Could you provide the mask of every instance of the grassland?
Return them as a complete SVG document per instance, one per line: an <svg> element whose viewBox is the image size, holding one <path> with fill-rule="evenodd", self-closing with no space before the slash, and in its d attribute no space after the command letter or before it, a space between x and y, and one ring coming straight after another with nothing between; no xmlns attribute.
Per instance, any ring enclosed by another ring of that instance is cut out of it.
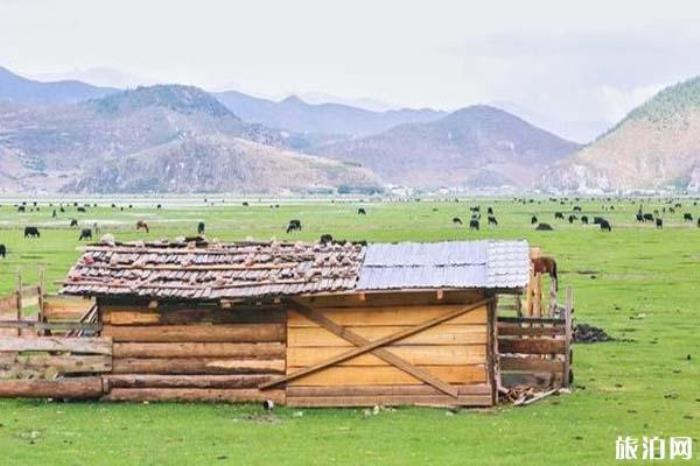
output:
<svg viewBox="0 0 700 466"><path fill-rule="evenodd" d="M73 209L53 220L46 204L37 212L19 214L5 201L0 209L0 242L8 246L8 258L0 261L0 296L12 289L16 269L21 266L26 283L35 280L38 268L44 266L49 283L62 279L79 253L78 231L66 228L71 217L89 226L95 220L121 240L147 237L133 228L136 219L146 219L152 228L149 238L171 237L193 233L198 219L206 222L208 236L226 240L251 238L264 239L316 240L323 232L345 239L377 241L425 241L486 238L525 238L559 259L562 283L575 288L576 320L603 327L620 341L591 345L575 345L574 366L577 387L571 395L550 398L526 408L503 407L489 410L450 412L440 409L405 408L369 414L362 410L300 410L280 408L268 414L256 406L155 404L139 405L0 400L0 464L480 464L613 464L617 435L693 436L697 461L700 447L700 345L697 318L700 295L700 227L682 222L682 214L666 215L664 230L635 223L636 202L614 201L615 211L601 211L602 201L580 203L588 216L602 215L611 220L613 231L607 234L594 227L553 220L553 212L572 208L547 201L523 205L500 199L483 201L382 203L336 202L281 202L279 209L253 200L248 208L235 201L206 206L199 200L190 204L165 202L162 210L155 209L155 201L122 211L103 206L78 215ZM467 205L493 205L500 225L474 232L452 226L452 216L468 219ZM532 213L554 226L554 232L535 232L529 223ZM21 228L30 224L42 227L41 240L23 239ZM303 220L304 232L286 235L283 228L291 217ZM700 207L690 205L682 210L699 216ZM357 216L356 209L362 204L369 215ZM644 206L647 211L663 204L659 201Z"/></svg>

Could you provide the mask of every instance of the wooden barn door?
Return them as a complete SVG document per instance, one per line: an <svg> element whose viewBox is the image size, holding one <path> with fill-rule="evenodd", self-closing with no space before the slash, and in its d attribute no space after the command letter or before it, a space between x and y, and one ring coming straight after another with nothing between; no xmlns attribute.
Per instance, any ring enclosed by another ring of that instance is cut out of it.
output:
<svg viewBox="0 0 700 466"><path fill-rule="evenodd" d="M487 362L490 355L489 300L471 294L466 302L444 302L433 293L414 296L414 300L401 294L329 299L314 302L295 300L289 302L287 325L287 376L264 385L269 388L286 384L287 404L294 406L360 406L412 404L419 405L492 405L493 399L490 371ZM463 295L451 297L453 301L464 299Z"/></svg>

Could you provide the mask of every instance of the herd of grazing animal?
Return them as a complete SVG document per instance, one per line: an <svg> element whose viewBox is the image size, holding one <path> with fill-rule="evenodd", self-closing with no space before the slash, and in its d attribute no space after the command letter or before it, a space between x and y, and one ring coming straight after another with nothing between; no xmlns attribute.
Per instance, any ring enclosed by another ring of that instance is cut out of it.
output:
<svg viewBox="0 0 700 466"><path fill-rule="evenodd" d="M682 213L682 221L688 223L695 223L700 229L700 216L694 216L691 212L680 210L684 208L680 202L672 203L667 201L667 205L661 206L651 212L644 212L641 205L635 216L637 223L651 223L658 229L663 229L665 224L663 215ZM565 221L572 225L577 222L584 225L593 224L598 226L601 231L611 232L613 228L610 220L600 216L593 216L589 224L589 216L584 214L584 209L579 205L573 205L570 212L559 210L554 213L554 219ZM73 208L74 212L84 214L97 204L80 204L74 201L72 205L61 203L56 205L49 203L51 217L55 219L62 214ZM100 235L100 228L97 222L93 223L91 228L83 227L77 218L69 218L69 227L79 229L78 241L88 241ZM469 230L479 231L481 226L481 219L482 207L477 205L469 208L468 226ZM541 222L540 215L530 215L530 224L534 226L536 231L554 231L552 224ZM19 205L14 204L18 213L35 212L41 212L41 207L35 202L31 203L23 202ZM29 225L24 227L24 237L30 239L40 239L42 234L37 225ZM498 227L499 223L492 206L485 208L488 227ZM302 231L302 222L298 219L292 219L287 223L286 230L288 234ZM149 224L144 220L138 220L135 225L137 231L143 230L146 234L150 233ZM334 242L332 234L322 234L319 243L326 244ZM523 204L541 204L545 200L528 199L515 200ZM602 211L617 211L609 197L608 203L601 206ZM558 199L550 197L551 201L563 206L568 203L573 204L568 198ZM460 216L454 216L451 223L456 226L461 226L465 224ZM205 231L205 224L202 220L197 225L197 233L201 236ZM7 248L4 244L0 244L0 258L5 258L7 254ZM367 208L359 207L356 211L357 215L367 216ZM124 210L124 206L118 206L113 202L110 208ZM247 208L250 203L243 201L242 205ZM161 209L163 205L157 204L155 209ZM432 212L438 212L439 208L433 207ZM132 209L134 204L129 204L127 208ZM697 206L699 202L695 201L692 205ZM269 206L278 208L279 204Z"/></svg>

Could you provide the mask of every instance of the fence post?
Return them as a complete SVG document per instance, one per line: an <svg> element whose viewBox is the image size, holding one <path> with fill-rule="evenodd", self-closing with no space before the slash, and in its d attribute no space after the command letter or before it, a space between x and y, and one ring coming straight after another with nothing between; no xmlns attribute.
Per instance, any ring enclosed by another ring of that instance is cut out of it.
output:
<svg viewBox="0 0 700 466"><path fill-rule="evenodd" d="M38 298L38 312L37 321L42 323L45 321L44 316L44 269L42 266L39 270L39 282L37 286ZM39 330L39 336L43 336L46 332L43 330Z"/></svg>
<svg viewBox="0 0 700 466"><path fill-rule="evenodd" d="M22 308L23 304L22 299L22 286L23 286L22 282L21 269L18 268L17 272L16 285L16 320L21 322L22 318ZM17 335L21 337L21 327L18 326L17 331Z"/></svg>
<svg viewBox="0 0 700 466"><path fill-rule="evenodd" d="M573 290L569 285L566 290L565 319L565 352L563 382L563 387L568 387L570 383L571 364L572 352L571 346L573 338L573 320L572 316L573 310Z"/></svg>

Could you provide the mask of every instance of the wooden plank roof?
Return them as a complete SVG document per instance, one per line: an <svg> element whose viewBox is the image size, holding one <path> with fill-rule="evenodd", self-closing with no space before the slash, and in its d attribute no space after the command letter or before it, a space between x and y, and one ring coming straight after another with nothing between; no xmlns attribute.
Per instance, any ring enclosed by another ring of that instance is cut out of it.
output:
<svg viewBox="0 0 700 466"><path fill-rule="evenodd" d="M139 296L162 299L211 300L272 296L309 294L350 290L355 287L365 248L361 245L345 244L250 242L204 245L191 242L138 242L89 246L69 273L60 292L67 294L97 296Z"/></svg>

